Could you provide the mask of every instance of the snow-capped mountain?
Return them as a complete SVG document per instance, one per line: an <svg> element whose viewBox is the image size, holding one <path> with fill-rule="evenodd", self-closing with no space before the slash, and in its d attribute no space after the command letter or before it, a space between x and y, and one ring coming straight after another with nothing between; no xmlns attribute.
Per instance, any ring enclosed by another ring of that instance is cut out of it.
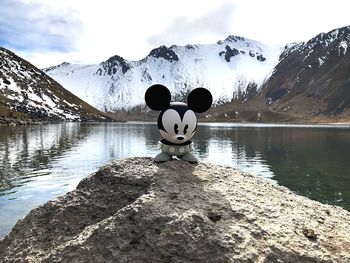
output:
<svg viewBox="0 0 350 263"><path fill-rule="evenodd" d="M156 83L160 83L167 86L171 91L175 98L180 100L192 89L198 87L204 87L212 91L215 103L228 102L240 96L244 96L249 92L256 92L271 73L278 61L283 48L276 46L269 46L256 41L230 35L228 38L215 44L201 45L174 46L168 47L162 46L151 51L147 57L139 61L128 61L119 56L114 56L99 64L91 65L76 65L67 63L44 69L46 73L71 92L99 109L110 111L125 109L144 104L144 93L149 86Z"/></svg>
<svg viewBox="0 0 350 263"><path fill-rule="evenodd" d="M107 116L101 112L86 103L65 89L59 84L39 69L16 55L10 51L0 47L0 119L4 120L4 118L20 119L43 120L49 121L56 120L106 120Z"/></svg>
<svg viewBox="0 0 350 263"><path fill-rule="evenodd" d="M231 103L219 108L213 109L212 115L217 116L217 120L229 120L259 122L319 122L323 123L336 122L349 122L350 110L350 25L342 28L335 29L327 33L320 33L313 38L305 42L290 44L286 45L280 57L280 61L275 67L271 75L263 84L259 92L243 99L236 100Z"/></svg>
<svg viewBox="0 0 350 263"><path fill-rule="evenodd" d="M301 114L307 110L315 114L337 114L342 112L350 107L350 26L346 26L329 32L320 34L306 42L296 44L287 46L281 56L281 60L275 68L273 73L264 86L263 90L271 108L275 110L283 110L284 112L299 113Z"/></svg>

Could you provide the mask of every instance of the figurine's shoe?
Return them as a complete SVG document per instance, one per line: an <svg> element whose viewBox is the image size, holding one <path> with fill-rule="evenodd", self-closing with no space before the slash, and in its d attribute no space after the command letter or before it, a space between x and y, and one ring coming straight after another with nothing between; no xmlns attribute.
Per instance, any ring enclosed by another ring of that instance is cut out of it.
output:
<svg viewBox="0 0 350 263"><path fill-rule="evenodd" d="M197 163L198 161L198 160L194 155L190 153L187 153L181 156L179 156L177 157L184 161L186 161L192 163Z"/></svg>
<svg viewBox="0 0 350 263"><path fill-rule="evenodd" d="M172 159L172 156L169 155L163 152L159 153L154 159L154 162L158 163L163 162L164 162L168 161Z"/></svg>

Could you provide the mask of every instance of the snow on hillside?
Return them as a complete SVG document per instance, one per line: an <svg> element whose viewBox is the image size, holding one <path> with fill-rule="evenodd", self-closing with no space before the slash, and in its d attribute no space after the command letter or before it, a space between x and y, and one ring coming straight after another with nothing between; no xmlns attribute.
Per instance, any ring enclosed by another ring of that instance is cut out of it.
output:
<svg viewBox="0 0 350 263"><path fill-rule="evenodd" d="M51 90L39 90L37 86L44 85L43 81L50 85L50 80L42 78L43 73L29 66L14 55L3 48L0 52L1 56L0 81L0 93L5 99L7 104L9 104L11 110L17 110L19 107L23 112L25 107L27 112L35 112L39 115L44 114L61 119L76 120L80 119L79 115L73 114L71 111L65 110L60 107L61 101ZM77 107L75 104L70 106Z"/></svg>
<svg viewBox="0 0 350 263"><path fill-rule="evenodd" d="M44 93L40 94L35 92L31 86L24 88L16 84L16 83L11 77L7 77L5 82L0 78L0 92L2 89L4 95L12 103L11 109L15 110L19 107L27 107L26 111L29 112L35 111L40 113L40 114L45 112L48 116L54 116L61 119L72 120L78 120L80 119L79 115L73 114L63 110L58 107L60 101L58 97L49 90L47 92L50 96ZM72 105L70 106L77 107L76 105Z"/></svg>
<svg viewBox="0 0 350 263"><path fill-rule="evenodd" d="M267 77L271 74L274 67L278 62L283 47L265 45L259 42L234 36L230 36L217 44L201 45L173 46L169 48L162 46L151 51L147 57L140 61L127 61L118 56L111 57L107 61L94 65L77 65L66 63L43 70L67 89L82 99L100 109L107 110L129 109L134 106L144 104L144 92L151 85L159 83L167 86L175 97L186 95L188 91L197 87L205 87L211 91L215 102L229 101L246 92L248 84L255 83L258 89Z"/></svg>
<svg viewBox="0 0 350 263"><path fill-rule="evenodd" d="M0 47L0 124L17 123L25 122L29 120L52 121L67 120L71 121L106 120L109 118L103 113L92 107L65 89L58 83L43 72L28 62L19 57L14 53L4 48Z"/></svg>

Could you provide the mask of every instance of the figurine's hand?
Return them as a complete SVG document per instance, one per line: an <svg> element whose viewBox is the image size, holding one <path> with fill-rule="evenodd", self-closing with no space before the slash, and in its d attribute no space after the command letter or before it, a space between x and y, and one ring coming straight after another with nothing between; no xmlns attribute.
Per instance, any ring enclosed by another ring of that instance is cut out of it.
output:
<svg viewBox="0 0 350 263"><path fill-rule="evenodd" d="M193 143L191 142L190 146L190 150L193 151L195 150Z"/></svg>
<svg viewBox="0 0 350 263"><path fill-rule="evenodd" d="M162 149L163 145L164 144L160 141L158 141L158 143L157 148Z"/></svg>

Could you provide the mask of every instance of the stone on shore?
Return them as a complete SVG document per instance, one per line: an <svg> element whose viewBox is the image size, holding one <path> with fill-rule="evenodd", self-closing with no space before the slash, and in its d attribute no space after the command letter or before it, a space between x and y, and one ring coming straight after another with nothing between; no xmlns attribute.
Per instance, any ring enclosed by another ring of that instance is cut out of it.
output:
<svg viewBox="0 0 350 263"><path fill-rule="evenodd" d="M31 211L25 218L17 223L10 234L0 241L0 262L153 262L323 262L350 262L350 212L338 207L322 204L294 194L289 190L263 178L243 173L229 167L200 163L196 165L177 160L159 164L154 164L151 158L131 158L113 162L81 181L76 189Z"/></svg>

